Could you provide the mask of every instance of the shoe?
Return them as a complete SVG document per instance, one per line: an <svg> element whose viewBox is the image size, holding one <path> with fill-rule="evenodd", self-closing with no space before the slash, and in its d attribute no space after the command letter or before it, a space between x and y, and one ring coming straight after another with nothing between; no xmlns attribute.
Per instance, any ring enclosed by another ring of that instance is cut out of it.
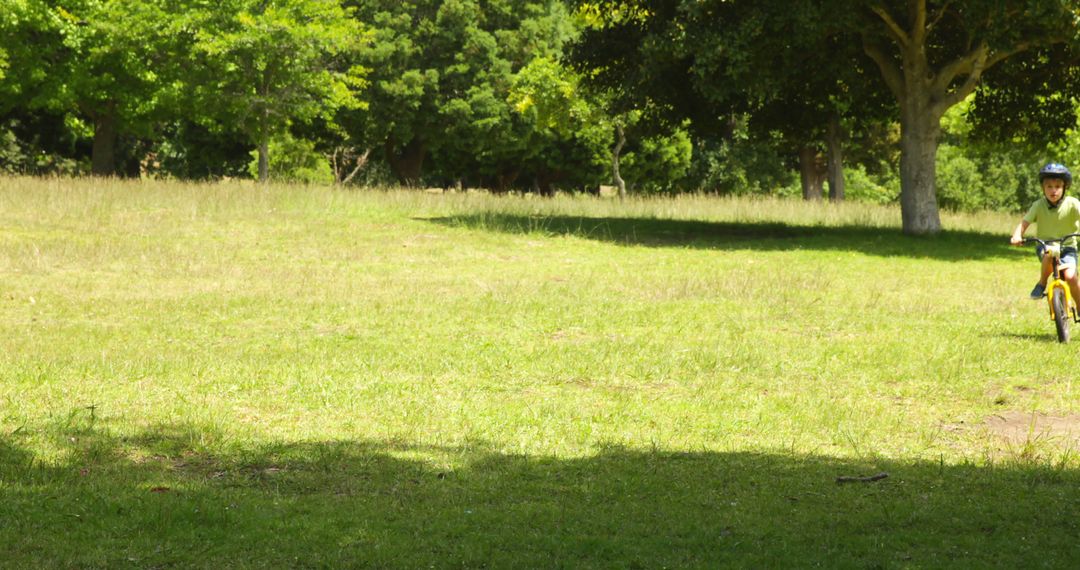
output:
<svg viewBox="0 0 1080 570"><path fill-rule="evenodd" d="M1033 289L1030 294L1030 298L1034 300L1038 300L1042 299L1045 295L1045 285L1037 284Z"/></svg>

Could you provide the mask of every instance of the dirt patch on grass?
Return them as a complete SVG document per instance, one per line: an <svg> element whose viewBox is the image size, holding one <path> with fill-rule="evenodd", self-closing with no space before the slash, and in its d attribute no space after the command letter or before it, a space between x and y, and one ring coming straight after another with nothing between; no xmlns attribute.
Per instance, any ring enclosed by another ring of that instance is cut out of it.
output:
<svg viewBox="0 0 1080 570"><path fill-rule="evenodd" d="M1018 445L1034 441L1046 441L1075 447L1080 445L1080 414L1056 416L1039 413L1009 411L987 417L984 424L989 433L1011 444Z"/></svg>

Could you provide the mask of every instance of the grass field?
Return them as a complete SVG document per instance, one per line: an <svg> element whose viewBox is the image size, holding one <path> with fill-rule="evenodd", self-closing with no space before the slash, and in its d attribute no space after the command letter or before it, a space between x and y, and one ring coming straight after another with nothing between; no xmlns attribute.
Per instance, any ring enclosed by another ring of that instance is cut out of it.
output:
<svg viewBox="0 0 1080 570"><path fill-rule="evenodd" d="M1076 387L1079 344L1058 345L1044 305L1025 299L1038 274L1032 253L1006 246L1016 216L944 214L946 233L934 239L904 237L896 208L705 197L619 201L564 197L548 200L479 195L81 180L0 179L0 568L266 568L270 567L485 568L951 567L1074 568L1080 563L1080 387ZM883 473L882 481L838 484L836 479Z"/></svg>

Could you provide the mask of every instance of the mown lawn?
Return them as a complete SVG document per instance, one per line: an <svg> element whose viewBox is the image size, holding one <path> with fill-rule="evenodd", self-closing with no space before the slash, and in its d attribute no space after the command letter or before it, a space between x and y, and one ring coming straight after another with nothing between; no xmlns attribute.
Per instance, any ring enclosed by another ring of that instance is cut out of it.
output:
<svg viewBox="0 0 1080 570"><path fill-rule="evenodd" d="M1074 385L1080 344L1058 345L1044 305L1025 299L1038 274L1032 253L1006 246L1015 216L945 214L946 233L934 239L904 237L896 208L708 197L619 201L564 197L552 200L411 191L340 191L300 187L0 178L0 567L220 567L581 568L851 567L856 568L1017 567L1075 568L1080 562L1080 399ZM882 474L882 481L837 484L837 477Z"/></svg>

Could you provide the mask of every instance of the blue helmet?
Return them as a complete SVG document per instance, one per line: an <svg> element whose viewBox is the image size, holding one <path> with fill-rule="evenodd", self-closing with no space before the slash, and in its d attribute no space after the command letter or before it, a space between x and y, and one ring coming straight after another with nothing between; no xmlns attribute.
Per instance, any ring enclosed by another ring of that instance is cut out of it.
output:
<svg viewBox="0 0 1080 570"><path fill-rule="evenodd" d="M1047 164L1040 169L1039 176L1040 183L1048 178L1054 178L1063 180L1067 188L1072 183L1072 175L1068 168L1062 164L1053 162Z"/></svg>

